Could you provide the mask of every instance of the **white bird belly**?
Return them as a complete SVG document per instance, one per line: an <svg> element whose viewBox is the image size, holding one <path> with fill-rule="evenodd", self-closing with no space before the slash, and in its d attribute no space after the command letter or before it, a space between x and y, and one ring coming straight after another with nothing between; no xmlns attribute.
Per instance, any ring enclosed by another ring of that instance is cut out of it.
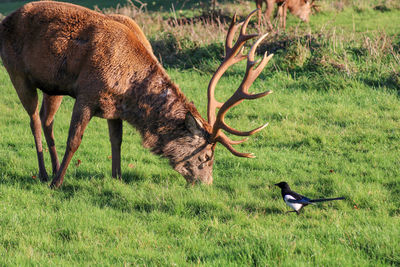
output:
<svg viewBox="0 0 400 267"><path fill-rule="evenodd" d="M285 195L284 198L285 203L290 207L295 210L297 211L300 210L303 205L304 204L296 203L292 203L288 201L290 199L295 200L295 198L289 195Z"/></svg>

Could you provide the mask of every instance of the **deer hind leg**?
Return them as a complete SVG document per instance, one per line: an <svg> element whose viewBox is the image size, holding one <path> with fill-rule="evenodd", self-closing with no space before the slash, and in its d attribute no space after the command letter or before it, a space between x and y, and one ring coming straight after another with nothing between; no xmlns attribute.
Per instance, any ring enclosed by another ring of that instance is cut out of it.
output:
<svg viewBox="0 0 400 267"><path fill-rule="evenodd" d="M74 154L78 148L82 140L83 134L85 129L91 118L93 113L91 108L83 103L83 101L81 102L77 99L74 105L70 126L69 132L66 149L61 165L55 177L54 177L50 186L52 188L57 188L61 186L68 166Z"/></svg>
<svg viewBox="0 0 400 267"><path fill-rule="evenodd" d="M112 119L114 120L108 119L109 136L111 144L112 154L112 177L115 178L121 178L121 148L123 131L123 127L122 120L118 119Z"/></svg>
<svg viewBox="0 0 400 267"><path fill-rule="evenodd" d="M39 171L39 176L40 180L44 182L48 180L48 175L46 171L44 162L43 153L42 143L41 138L41 121L39 116L38 107L38 97L37 90L28 80L23 77L19 76L10 76L13 84L15 88L21 102L23 106L27 112L30 118L30 125L32 133L34 137L37 154Z"/></svg>
<svg viewBox="0 0 400 267"><path fill-rule="evenodd" d="M278 12L280 19L280 24L281 28L286 29L286 22L287 10L287 6L286 2L284 3L280 6L279 7Z"/></svg>
<svg viewBox="0 0 400 267"><path fill-rule="evenodd" d="M288 7L287 9L287 5L286 2L283 6L283 29L286 30L286 23L287 11Z"/></svg>
<svg viewBox="0 0 400 267"><path fill-rule="evenodd" d="M267 6L265 12L265 16L269 30L271 31L273 30L273 26L271 22L271 17L274 9L275 1L276 0L267 0L266 3Z"/></svg>
<svg viewBox="0 0 400 267"><path fill-rule="evenodd" d="M257 15L258 21L258 28L259 30L261 26L262 14L262 0L256 0Z"/></svg>
<svg viewBox="0 0 400 267"><path fill-rule="evenodd" d="M45 137L48 147L51 158L53 176L55 176L60 166L58 157L55 145L53 129L54 117L62 101L62 96L51 96L43 93L43 97L42 106L40 112L40 116Z"/></svg>

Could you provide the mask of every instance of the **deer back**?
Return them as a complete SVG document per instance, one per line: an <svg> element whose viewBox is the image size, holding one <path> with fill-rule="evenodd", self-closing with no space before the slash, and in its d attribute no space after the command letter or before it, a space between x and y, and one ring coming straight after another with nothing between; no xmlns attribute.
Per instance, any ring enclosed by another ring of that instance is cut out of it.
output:
<svg viewBox="0 0 400 267"><path fill-rule="evenodd" d="M116 83L120 84L132 82L132 72L144 74L158 63L149 49L150 45L138 27L119 16L106 16L88 9L70 4L53 2L35 2L24 6L5 19L1 26L7 30L2 31L2 54L8 71L28 77L34 85L50 95L58 94L76 96L88 93L93 96L93 91L104 90L126 90L129 86L116 86ZM128 28L127 24L134 25ZM134 77L139 79L144 77Z"/></svg>

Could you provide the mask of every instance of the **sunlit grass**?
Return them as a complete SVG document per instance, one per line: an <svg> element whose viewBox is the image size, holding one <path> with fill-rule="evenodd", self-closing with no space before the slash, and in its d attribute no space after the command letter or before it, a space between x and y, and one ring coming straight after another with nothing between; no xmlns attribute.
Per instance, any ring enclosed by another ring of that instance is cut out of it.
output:
<svg viewBox="0 0 400 267"><path fill-rule="evenodd" d="M297 22L293 17L287 33L271 39L260 48L274 51L275 56L252 87L253 92L273 90L273 94L253 102L244 102L226 115L229 125L245 130L269 122L268 127L237 149L241 151L256 153L256 159L235 158L221 145L217 146L214 167L214 185L187 187L183 178L171 169L166 160L153 155L141 146L141 140L135 129L125 122L122 152L122 182L111 178L111 154L106 120L93 118L86 131L83 140L68 169L63 186L57 190L51 190L37 179L37 160L28 117L21 105L4 68L0 69L0 252L0 265L11 266L40 265L112 265L243 266L256 265L329 266L400 265L400 208L400 156L399 45L396 10L380 13L371 9L353 14L366 21L373 15L378 20L354 31L349 9L336 13L332 7L325 12L316 15L311 23L313 33L307 38L307 28L292 29ZM206 118L206 90L208 82L222 55L222 36L209 41L184 39L185 28L174 33L172 27L164 29L182 45L173 56L164 62L171 77ZM278 189L272 184L285 180L297 191L314 198L344 196L347 200L306 207L300 216L284 213L289 209L282 200ZM56 144L61 158L64 153L73 102L72 98L66 97L56 116L55 128ZM246 65L240 64L227 72L217 88L217 98L222 102L238 87ZM165 40L165 46L159 43L159 56L170 40L148 30L152 42ZM340 32L332 28L321 29L324 24L346 29ZM50 174L50 159L46 153L46 164Z"/></svg>

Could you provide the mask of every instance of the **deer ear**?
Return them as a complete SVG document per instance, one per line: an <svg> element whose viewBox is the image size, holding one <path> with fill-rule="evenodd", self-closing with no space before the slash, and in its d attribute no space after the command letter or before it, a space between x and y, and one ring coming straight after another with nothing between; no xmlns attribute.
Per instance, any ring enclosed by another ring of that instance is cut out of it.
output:
<svg viewBox="0 0 400 267"><path fill-rule="evenodd" d="M189 112L186 114L185 121L185 125L188 130L194 135L202 135L202 133L203 125L201 121L196 118Z"/></svg>

